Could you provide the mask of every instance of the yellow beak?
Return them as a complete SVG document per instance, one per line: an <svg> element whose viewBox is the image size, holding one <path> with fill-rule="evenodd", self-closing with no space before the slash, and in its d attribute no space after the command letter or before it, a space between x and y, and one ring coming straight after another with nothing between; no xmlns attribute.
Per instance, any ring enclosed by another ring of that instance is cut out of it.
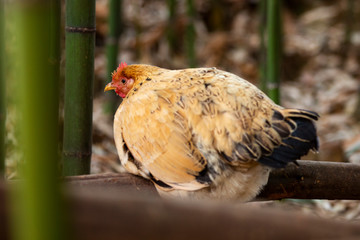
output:
<svg viewBox="0 0 360 240"><path fill-rule="evenodd" d="M111 90L115 90L117 88L113 86L112 83L113 82L111 82L107 84L104 90L104 92Z"/></svg>

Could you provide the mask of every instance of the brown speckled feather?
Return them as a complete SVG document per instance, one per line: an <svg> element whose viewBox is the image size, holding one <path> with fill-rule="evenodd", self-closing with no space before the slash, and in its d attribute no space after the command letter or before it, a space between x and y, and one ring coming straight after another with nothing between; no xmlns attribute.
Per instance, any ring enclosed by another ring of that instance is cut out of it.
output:
<svg viewBox="0 0 360 240"><path fill-rule="evenodd" d="M123 75L135 78L135 83L115 115L114 129L115 139L121 161L128 171L148 178L154 181L160 190L175 192L175 195L205 195L215 198L240 198L240 200L248 200L256 195L267 180L270 167L282 167L304 155L311 149L317 150L318 146L313 120L317 119L317 114L306 110L285 109L275 104L264 94L252 84L233 74L212 68L187 69L183 70L168 70L145 65L131 65L124 69Z"/></svg>

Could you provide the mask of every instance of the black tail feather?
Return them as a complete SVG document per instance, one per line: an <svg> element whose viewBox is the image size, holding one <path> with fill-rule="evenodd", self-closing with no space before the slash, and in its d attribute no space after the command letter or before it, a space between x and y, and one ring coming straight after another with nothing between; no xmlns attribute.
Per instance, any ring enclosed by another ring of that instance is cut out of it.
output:
<svg viewBox="0 0 360 240"><path fill-rule="evenodd" d="M281 145L275 148L271 154L266 156L266 155L261 156L257 161L263 164L275 168L282 168L286 166L289 162L293 162L305 155L311 150L318 150L319 146L315 125L314 121L304 118L300 117L291 117L292 120L296 122L296 128L289 137L284 138ZM314 113L310 113L307 117L316 115Z"/></svg>

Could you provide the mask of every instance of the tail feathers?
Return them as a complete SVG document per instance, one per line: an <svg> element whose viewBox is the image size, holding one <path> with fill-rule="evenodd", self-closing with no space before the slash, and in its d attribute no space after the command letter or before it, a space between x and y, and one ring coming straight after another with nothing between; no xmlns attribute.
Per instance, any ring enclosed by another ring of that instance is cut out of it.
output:
<svg viewBox="0 0 360 240"><path fill-rule="evenodd" d="M273 149L272 153L262 155L257 161L263 164L275 168L281 168L286 166L289 162L293 162L305 155L311 150L317 151L319 147L319 144L314 121L320 117L317 113L305 110L289 109L285 109L280 112L278 111L274 111L272 127L278 132L282 139L281 144Z"/></svg>
<svg viewBox="0 0 360 240"><path fill-rule="evenodd" d="M299 117L301 118L305 118L309 120L313 120L317 121L320 116L315 112L307 110L299 109L283 109L282 112L283 116L289 118L295 118Z"/></svg>

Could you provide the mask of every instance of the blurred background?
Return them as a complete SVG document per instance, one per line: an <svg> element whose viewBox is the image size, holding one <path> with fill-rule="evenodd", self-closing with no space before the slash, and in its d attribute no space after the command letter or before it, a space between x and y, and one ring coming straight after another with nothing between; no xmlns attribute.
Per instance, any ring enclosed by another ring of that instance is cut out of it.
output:
<svg viewBox="0 0 360 240"><path fill-rule="evenodd" d="M91 165L91 173L123 172L114 144L112 131L113 105L119 104L119 98L108 97L115 93L103 93L104 85L111 80L109 76L110 69L115 69L120 62L149 64L172 69L192 67L216 67L236 74L261 87L264 48L261 34L266 23L263 15L262 4L267 0L179 0L175 1L147 0L119 0L120 5L115 5L118 15L115 19L118 24L113 27L118 35L109 37L109 26L111 9L109 0L96 0L96 33L94 70L93 135ZM360 67L360 2L352 0L305 0L299 1L283 0L281 8L281 31L278 37L280 57L280 104L285 107L303 108L318 112L321 117L317 125L321 144L319 153L308 155L305 159L336 162L350 162L360 164L360 93ZM17 70L20 66L16 58L10 58L5 63L7 113L5 142L6 148L6 178L15 179L18 175L18 167L21 156L18 150L18 130L16 123L18 116L15 101ZM259 207L268 206L296 209L316 216L354 220L360 220L360 201L295 201L256 203ZM5 10L5 57L14 54L19 39L14 35L13 24L17 17ZM65 1L62 1L60 91L60 119L63 118L64 95L65 41ZM117 63L108 67L107 45L115 43L119 45L111 51L116 53ZM63 131L63 121L60 120L59 133ZM62 134L59 134L61 143Z"/></svg>

